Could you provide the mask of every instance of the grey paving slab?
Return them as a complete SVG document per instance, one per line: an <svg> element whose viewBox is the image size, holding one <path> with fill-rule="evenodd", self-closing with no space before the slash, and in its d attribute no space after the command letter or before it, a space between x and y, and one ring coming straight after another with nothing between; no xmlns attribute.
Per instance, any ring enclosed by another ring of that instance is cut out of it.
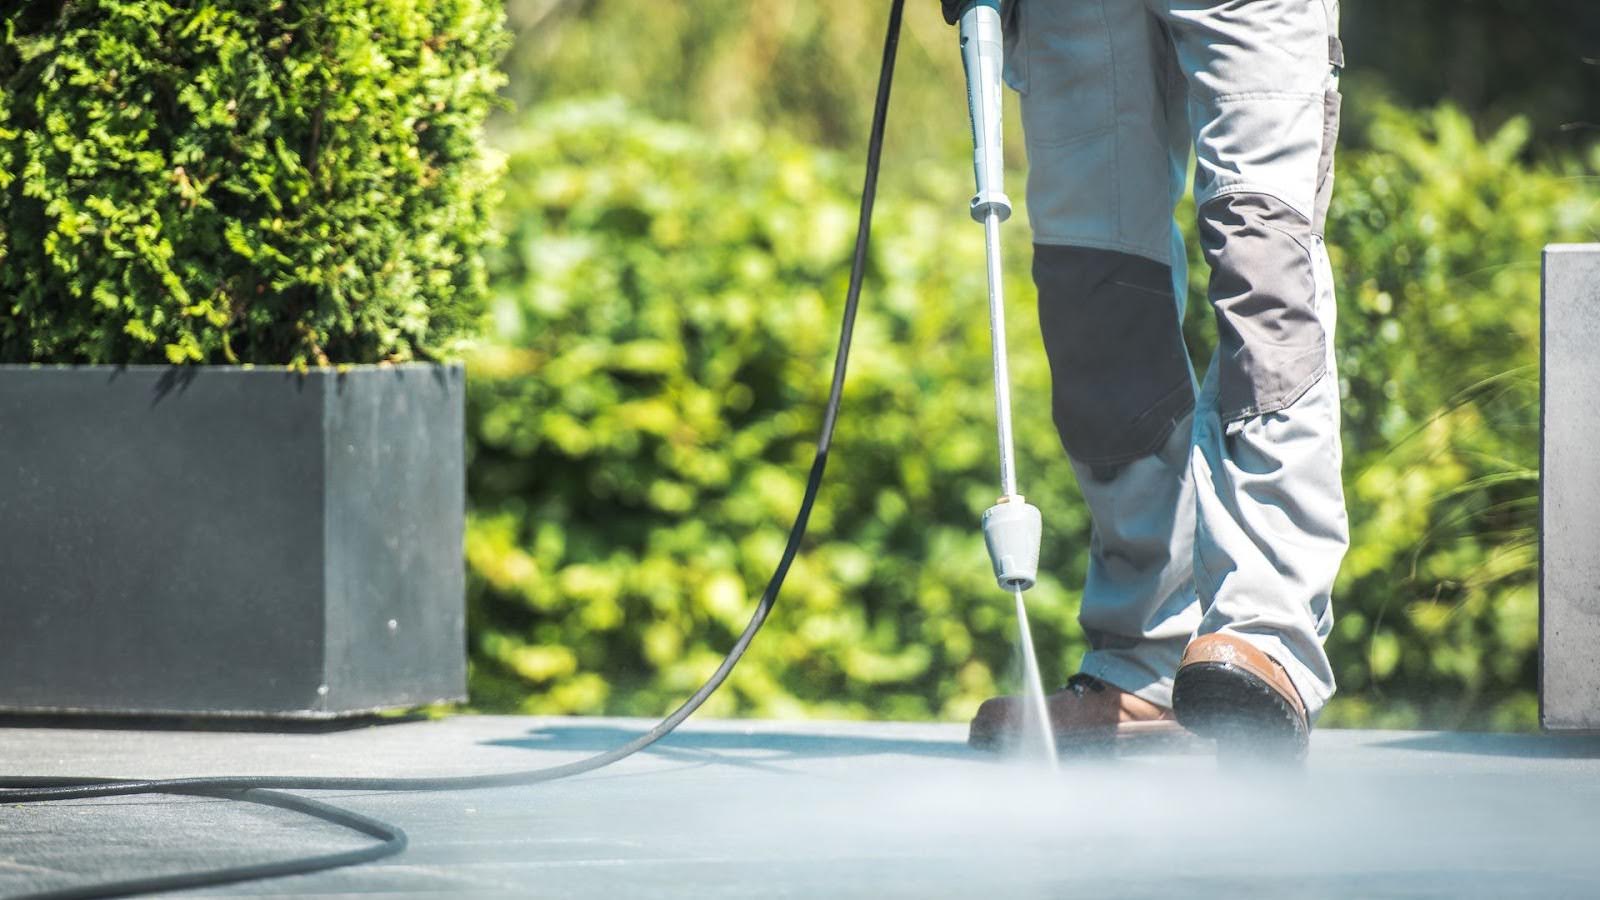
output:
<svg viewBox="0 0 1600 900"><path fill-rule="evenodd" d="M794 897L1170 897L1435 897L1596 896L1600 887L1600 737L1320 731L1306 769L1292 773L1222 771L1200 743L1105 759L1070 760L1055 775L967 752L960 725L694 721L662 745L603 772L542 786L470 792L318 795L403 826L413 841L405 855L364 867L188 894L281 896ZM419 775L501 771L557 763L621 743L649 724L634 720L460 717L314 733L285 734L37 727L0 728L0 766L6 774L145 776L225 773ZM215 800L137 798L0 809L0 894L8 895L92 880L354 847L360 839L288 813Z"/></svg>

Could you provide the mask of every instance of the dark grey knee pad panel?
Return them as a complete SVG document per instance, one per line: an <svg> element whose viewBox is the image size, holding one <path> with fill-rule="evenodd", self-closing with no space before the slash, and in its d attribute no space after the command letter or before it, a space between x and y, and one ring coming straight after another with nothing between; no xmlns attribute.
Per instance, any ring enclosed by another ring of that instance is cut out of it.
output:
<svg viewBox="0 0 1600 900"><path fill-rule="evenodd" d="M1054 420L1066 450L1079 462L1096 466L1113 466L1154 453L1166 440L1175 424L1192 410L1194 402L1191 372L1182 340L1169 267L1140 256L1106 250L1036 244L1032 273L1038 289L1040 324L1052 372Z"/></svg>
<svg viewBox="0 0 1600 900"><path fill-rule="evenodd" d="M1311 249L1312 223L1274 196L1235 192L1208 201L1199 212L1199 229L1204 253L1211 270L1208 295L1216 313L1218 332L1218 414L1224 422L1282 410L1295 402L1326 370L1326 336L1316 312L1316 284Z"/></svg>

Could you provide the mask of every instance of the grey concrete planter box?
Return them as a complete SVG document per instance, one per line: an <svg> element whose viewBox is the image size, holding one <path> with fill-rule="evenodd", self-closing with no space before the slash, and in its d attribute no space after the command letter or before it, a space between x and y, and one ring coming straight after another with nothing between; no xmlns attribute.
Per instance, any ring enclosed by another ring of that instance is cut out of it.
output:
<svg viewBox="0 0 1600 900"><path fill-rule="evenodd" d="M0 367L0 711L222 715L323 718L465 697L463 369L458 366L409 365L293 374L282 369L223 367Z"/></svg>
<svg viewBox="0 0 1600 900"><path fill-rule="evenodd" d="M1600 731L1600 354L1600 244L1547 245L1544 252L1542 276L1540 578L1541 623L1540 658L1540 703L1542 727L1550 731Z"/></svg>

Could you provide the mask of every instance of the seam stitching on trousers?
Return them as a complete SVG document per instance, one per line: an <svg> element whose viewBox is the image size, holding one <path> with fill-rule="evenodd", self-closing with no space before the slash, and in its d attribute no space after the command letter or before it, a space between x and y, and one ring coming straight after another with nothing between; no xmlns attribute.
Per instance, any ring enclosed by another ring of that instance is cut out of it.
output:
<svg viewBox="0 0 1600 900"><path fill-rule="evenodd" d="M1040 149L1058 149L1069 148L1098 138L1102 138L1109 133L1114 133L1118 126L1114 123L1064 138L1051 138L1047 137L1029 138L1025 133L1025 146L1030 146Z"/></svg>
<svg viewBox="0 0 1600 900"><path fill-rule="evenodd" d="M1105 0L1099 0L1098 5L1102 27L1105 33L1110 72L1112 125L1113 161L1122 159L1118 111L1122 109L1118 88L1118 70L1116 49L1106 11ZM1123 230L1123 218L1121 198L1122 192L1122 178L1114 165L1113 170L1116 174L1113 180L1115 232L1120 234Z"/></svg>
<svg viewBox="0 0 1600 900"><path fill-rule="evenodd" d="M1276 191L1252 182L1241 182L1234 184L1228 184L1214 189L1204 202L1198 204L1196 210L1197 218L1203 215L1204 209L1220 199L1238 194L1257 194L1273 198L1288 207L1291 211L1300 216L1310 225L1312 219L1297 204L1287 199ZM1281 229L1276 230L1288 234Z"/></svg>
<svg viewBox="0 0 1600 900"><path fill-rule="evenodd" d="M1204 563L1202 547L1206 545L1206 535L1203 524L1203 517L1197 515L1194 539L1194 550L1192 556L1192 567L1197 601L1201 604L1203 617L1209 613L1221 588L1220 581ZM1215 546L1214 540L1210 545Z"/></svg>
<svg viewBox="0 0 1600 900"><path fill-rule="evenodd" d="M1209 99L1212 103L1220 105L1249 100L1275 99L1280 100L1316 100L1321 98L1321 92L1275 91L1240 91L1209 95Z"/></svg>
<svg viewBox="0 0 1600 900"><path fill-rule="evenodd" d="M1146 286L1115 279L1111 279L1110 284L1138 291L1159 297L1165 300L1170 300L1174 299L1172 294L1167 291L1154 289Z"/></svg>
<svg viewBox="0 0 1600 900"><path fill-rule="evenodd" d="M1328 373L1329 368L1325 357L1315 371L1299 384L1286 393L1283 399L1257 405L1245 407L1236 412L1218 413L1219 420L1225 423L1232 423L1259 416L1281 412L1291 407L1297 402ZM1320 352L1325 354L1325 348Z"/></svg>
<svg viewBox="0 0 1600 900"><path fill-rule="evenodd" d="M1088 457L1073 453L1070 448L1066 448L1074 460L1087 466L1116 466L1154 455L1167 442L1178 423L1195 410L1195 406L1190 375L1172 389L1165 393L1146 410L1129 422L1128 426L1130 430L1154 414L1165 410L1165 405L1182 390L1188 393L1188 402L1184 404L1171 416L1170 420L1148 444L1124 453L1101 457Z"/></svg>
<svg viewBox="0 0 1600 900"><path fill-rule="evenodd" d="M1041 235L1036 231L1033 237L1033 244L1044 246L1119 251L1142 257L1164 265L1171 265L1170 255L1172 248L1168 246L1163 246L1163 252L1158 256L1151 252L1150 248L1116 240L1104 240L1097 238L1051 235Z"/></svg>

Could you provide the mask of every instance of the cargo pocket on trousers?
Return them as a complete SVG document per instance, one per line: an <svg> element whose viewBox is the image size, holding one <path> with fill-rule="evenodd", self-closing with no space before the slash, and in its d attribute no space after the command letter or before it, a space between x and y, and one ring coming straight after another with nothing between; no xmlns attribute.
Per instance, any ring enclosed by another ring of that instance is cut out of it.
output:
<svg viewBox="0 0 1600 900"><path fill-rule="evenodd" d="M1021 30L1019 0L1002 0L1000 9L1003 31L1003 54L1002 77L1007 86L1020 94L1026 94L1028 90L1028 69L1024 38Z"/></svg>
<svg viewBox="0 0 1600 900"><path fill-rule="evenodd" d="M1102 0L1083 0L1039 2L1015 0L1013 8L1015 47L1006 46L1008 60L1016 58L1018 65L1006 64L1011 73L1007 80L1022 94L1021 111L1028 148L1057 148L1110 130L1116 123L1111 94L1113 77L1111 39L1105 25ZM1041 91L1028 90L1036 78L1041 86Z"/></svg>
<svg viewBox="0 0 1600 900"><path fill-rule="evenodd" d="M1339 131L1342 97L1338 89L1329 87L1325 92L1322 140L1318 165L1314 212L1312 223L1312 233L1319 237L1324 234L1334 179L1333 167L1335 147Z"/></svg>
<svg viewBox="0 0 1600 900"><path fill-rule="evenodd" d="M1317 285L1308 220L1279 199L1265 194L1237 193L1219 197L1201 206L1199 220L1202 248L1212 271L1208 291L1218 324L1216 412L1223 423L1288 408L1327 372L1326 335L1317 312Z"/></svg>

